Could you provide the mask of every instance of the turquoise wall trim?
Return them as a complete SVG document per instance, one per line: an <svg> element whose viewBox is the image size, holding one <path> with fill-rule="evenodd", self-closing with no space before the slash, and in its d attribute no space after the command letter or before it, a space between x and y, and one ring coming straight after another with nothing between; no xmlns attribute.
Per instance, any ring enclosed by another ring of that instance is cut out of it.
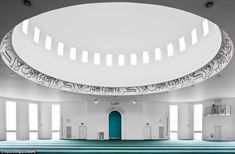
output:
<svg viewBox="0 0 235 154"><path fill-rule="evenodd" d="M109 139L113 139L120 140L121 138L121 114L117 111L112 111L109 115Z"/></svg>

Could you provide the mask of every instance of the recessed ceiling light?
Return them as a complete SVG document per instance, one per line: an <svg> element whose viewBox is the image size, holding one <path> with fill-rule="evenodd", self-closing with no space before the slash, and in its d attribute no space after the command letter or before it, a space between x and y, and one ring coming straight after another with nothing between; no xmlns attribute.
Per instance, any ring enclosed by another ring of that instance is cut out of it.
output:
<svg viewBox="0 0 235 154"><path fill-rule="evenodd" d="M192 45L194 45L198 42L197 35L197 30L195 29L194 28L191 32L192 41Z"/></svg>
<svg viewBox="0 0 235 154"><path fill-rule="evenodd" d="M174 44L170 43L168 44L167 45L167 53L168 57L170 57L174 55L174 52L173 45Z"/></svg>
<svg viewBox="0 0 235 154"><path fill-rule="evenodd" d="M87 51L83 51L82 54L82 62L84 63L88 63L88 52Z"/></svg>
<svg viewBox="0 0 235 154"><path fill-rule="evenodd" d="M64 44L60 42L58 44L57 54L61 56L63 56L64 50Z"/></svg>
<svg viewBox="0 0 235 154"><path fill-rule="evenodd" d="M75 47L71 47L70 52L70 59L75 60L76 58L76 48Z"/></svg>
<svg viewBox="0 0 235 154"><path fill-rule="evenodd" d="M47 50L51 50L52 37L51 39L51 37L47 35L46 38L45 43L45 47Z"/></svg>
<svg viewBox="0 0 235 154"><path fill-rule="evenodd" d="M137 55L134 53L133 52L130 56L131 65L136 65L137 63Z"/></svg>
<svg viewBox="0 0 235 154"><path fill-rule="evenodd" d="M149 63L149 55L148 51L144 51L143 54L143 63Z"/></svg>
<svg viewBox="0 0 235 154"><path fill-rule="evenodd" d="M183 37L182 36L179 40L179 45L180 51L182 51L186 50L185 38Z"/></svg>
<svg viewBox="0 0 235 154"><path fill-rule="evenodd" d="M206 8L210 8L214 6L214 2L212 1L210 1L205 4Z"/></svg>
<svg viewBox="0 0 235 154"><path fill-rule="evenodd" d="M29 20L27 19L28 20L24 20L22 24L22 31L26 34L28 34L28 30Z"/></svg>
<svg viewBox="0 0 235 154"><path fill-rule="evenodd" d="M37 43L39 43L40 31L41 30L37 27L35 27L34 30L34 41Z"/></svg>
<svg viewBox="0 0 235 154"><path fill-rule="evenodd" d="M107 54L106 57L106 65L108 66L112 66L112 55L111 54Z"/></svg>
<svg viewBox="0 0 235 154"><path fill-rule="evenodd" d="M161 60L161 52L160 48L156 48L155 51L155 60L157 61Z"/></svg>
<svg viewBox="0 0 235 154"><path fill-rule="evenodd" d="M202 21L203 31L204 36L207 36L209 33L209 24L207 19L205 19Z"/></svg>
<svg viewBox="0 0 235 154"><path fill-rule="evenodd" d="M119 66L124 66L125 62L125 59L123 54L119 54L118 57L118 62Z"/></svg>
<svg viewBox="0 0 235 154"><path fill-rule="evenodd" d="M99 65L100 63L100 53L95 53L94 56L94 63L95 65Z"/></svg>

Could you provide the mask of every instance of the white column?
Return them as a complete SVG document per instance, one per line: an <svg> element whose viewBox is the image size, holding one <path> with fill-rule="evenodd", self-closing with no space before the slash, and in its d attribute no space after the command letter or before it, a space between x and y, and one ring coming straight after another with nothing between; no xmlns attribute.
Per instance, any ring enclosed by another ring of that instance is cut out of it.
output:
<svg viewBox="0 0 235 154"><path fill-rule="evenodd" d="M6 140L6 108L5 101L4 99L0 99L0 141L5 140Z"/></svg>
<svg viewBox="0 0 235 154"><path fill-rule="evenodd" d="M16 139L19 140L28 140L29 138L29 110L28 103L26 102L19 102L15 103L17 104L17 126Z"/></svg>
<svg viewBox="0 0 235 154"><path fill-rule="evenodd" d="M178 139L193 139L193 105L189 103L179 103L178 108Z"/></svg>
<svg viewBox="0 0 235 154"><path fill-rule="evenodd" d="M51 104L49 103L40 103L39 106L39 131L38 138L41 139L51 139L52 137L51 129L52 131L51 122Z"/></svg>

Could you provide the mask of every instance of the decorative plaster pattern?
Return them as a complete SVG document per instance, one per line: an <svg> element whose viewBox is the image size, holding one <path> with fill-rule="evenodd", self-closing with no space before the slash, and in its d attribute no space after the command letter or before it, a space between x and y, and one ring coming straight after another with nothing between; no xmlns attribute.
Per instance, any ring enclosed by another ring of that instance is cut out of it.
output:
<svg viewBox="0 0 235 154"><path fill-rule="evenodd" d="M16 53L12 45L12 31L10 31L3 39L1 43L0 52L1 52L1 56L5 63L14 71L20 75L28 79L37 83L48 87L55 88L60 90L72 92L85 94L104 95L139 95L150 94L168 91L185 87L192 85L205 80L211 77L220 71L229 63L232 58L234 49L233 44L227 33L221 30L222 36L222 43L220 48L218 52L214 58L207 64L194 72L182 77L172 80L165 82L148 85L143 86L131 87L103 87L86 85L60 80L56 78L49 76L38 71L31 67L22 60Z"/></svg>

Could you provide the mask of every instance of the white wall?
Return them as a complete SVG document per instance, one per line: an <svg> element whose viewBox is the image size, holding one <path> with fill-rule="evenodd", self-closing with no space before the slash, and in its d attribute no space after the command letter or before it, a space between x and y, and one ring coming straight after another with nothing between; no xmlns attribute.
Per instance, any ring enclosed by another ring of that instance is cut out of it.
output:
<svg viewBox="0 0 235 154"><path fill-rule="evenodd" d="M193 139L193 104L191 103L179 103L178 106L178 139Z"/></svg>
<svg viewBox="0 0 235 154"><path fill-rule="evenodd" d="M22 101L16 103L17 107L16 105L17 112L16 110L17 119L16 138L18 140L28 140L29 138L29 111L28 102Z"/></svg>
<svg viewBox="0 0 235 154"><path fill-rule="evenodd" d="M179 103L153 102L137 100L137 104L133 104L132 100L128 100L114 101L106 99L107 100L99 100L98 104L94 104L94 102L90 100L79 100L76 102L33 102L39 104L39 139L51 139L51 104L61 104L61 118L62 122L61 126L61 138L66 138L66 126L72 126L72 139L79 139L79 126L82 122L87 128L87 139L91 140L98 139L98 132L104 132L105 139L108 139L108 115L113 110L118 110L122 116L122 139L127 140L144 140L144 128L147 122L151 127L151 139L159 139L159 127L164 127L164 139L169 139L169 121L167 120L169 117L169 104L178 104L179 118L178 139L193 139L193 104L203 104L204 109L208 106L210 106L215 103L215 100L210 100L198 102L184 103ZM231 116L223 117L209 117L203 116L203 139L208 140L214 140L211 136L214 132L214 126L221 126L222 130L221 136L221 140L235 140L235 104L234 106L235 99L229 98L231 99L222 99L221 104L224 105L231 105ZM5 101L9 100L17 102L17 139L24 140L29 138L29 131L28 124L29 126L28 113L28 104L34 101L19 100L3 98L0 98L0 140L6 140L6 124ZM111 105L115 102L119 102L119 105Z"/></svg>
<svg viewBox="0 0 235 154"><path fill-rule="evenodd" d="M111 105L111 101L101 101L100 100L98 104L94 104L94 102L89 101L85 102L63 103L61 105L63 121L63 125L64 131L67 126L72 126L72 134L73 132L72 138L79 138L79 134L78 129L82 121L87 127L87 139L98 139L98 132L104 132L104 139L108 139L109 130L108 129L108 114L113 110L119 110L122 116L122 139L126 139L133 140L143 139L143 103L132 104L132 102L122 102L118 105ZM63 132L63 137L66 137L65 132Z"/></svg>
<svg viewBox="0 0 235 154"><path fill-rule="evenodd" d="M6 140L6 110L5 110L6 108L5 103L5 99L1 98L0 99L0 141L2 140Z"/></svg>
<svg viewBox="0 0 235 154"><path fill-rule="evenodd" d="M167 103L161 103L145 102L144 105L144 115L143 113L144 119L144 124L145 126L148 122L151 127L151 139L160 139L159 136L159 127L164 127L164 138L167 139L169 138L169 132L168 134L169 126L167 126L169 123L170 122L166 119L169 119L169 104Z"/></svg>
<svg viewBox="0 0 235 154"><path fill-rule="evenodd" d="M50 139L52 138L51 127L51 105L50 103L46 103L42 102L44 103L40 103L38 107L39 107L39 119L38 138L41 139Z"/></svg>
<svg viewBox="0 0 235 154"><path fill-rule="evenodd" d="M210 136L213 135L214 135L214 127L217 126L221 126L221 140L235 140L235 104L234 106L235 99L222 99L221 101L221 105L231 105L231 116L204 116L203 119L203 139L208 140L214 140L214 138ZM216 102L213 100L209 100L211 101L205 101L201 103L203 103L203 107L204 109L208 106L210 106Z"/></svg>

